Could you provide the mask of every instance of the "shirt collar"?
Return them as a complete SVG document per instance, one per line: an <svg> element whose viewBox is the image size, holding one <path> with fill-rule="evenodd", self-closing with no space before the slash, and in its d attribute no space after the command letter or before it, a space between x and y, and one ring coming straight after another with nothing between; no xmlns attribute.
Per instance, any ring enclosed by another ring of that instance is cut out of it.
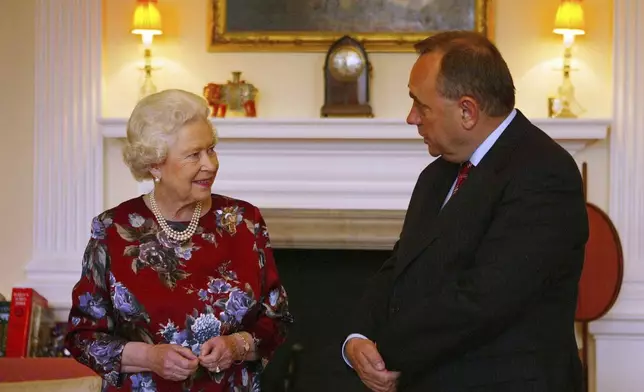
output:
<svg viewBox="0 0 644 392"><path fill-rule="evenodd" d="M469 160L473 166L477 166L486 154L491 148L495 143L516 115L516 109L513 109L511 112L503 121L478 147L471 156Z"/></svg>

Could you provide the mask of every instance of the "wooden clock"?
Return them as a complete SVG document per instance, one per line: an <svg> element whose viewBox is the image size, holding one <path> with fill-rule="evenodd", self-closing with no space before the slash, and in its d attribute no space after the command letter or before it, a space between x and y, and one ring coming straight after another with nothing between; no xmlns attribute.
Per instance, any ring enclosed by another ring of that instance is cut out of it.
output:
<svg viewBox="0 0 644 392"><path fill-rule="evenodd" d="M344 36L332 44L327 53L324 67L325 95L324 104L321 109L321 117L373 117L373 112L369 102L371 66L363 46L356 40L348 36Z"/></svg>

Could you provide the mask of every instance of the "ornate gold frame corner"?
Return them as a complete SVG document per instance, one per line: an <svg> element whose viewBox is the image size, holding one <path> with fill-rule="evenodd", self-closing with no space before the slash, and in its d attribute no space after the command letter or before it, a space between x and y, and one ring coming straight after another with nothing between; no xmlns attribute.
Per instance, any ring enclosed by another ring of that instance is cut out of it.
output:
<svg viewBox="0 0 644 392"><path fill-rule="evenodd" d="M244 51L261 52L325 52L334 41L345 35L349 35L362 42L366 50L370 52L414 52L413 44L437 32L421 33L372 33L360 34L327 32L321 31L313 33L309 32L298 32L278 33L269 31L265 32L247 32L231 33L226 31L226 4L228 0L210 0L208 3L207 52L240 52ZM493 0L476 0L475 19L476 31L483 33L489 38L493 40Z"/></svg>

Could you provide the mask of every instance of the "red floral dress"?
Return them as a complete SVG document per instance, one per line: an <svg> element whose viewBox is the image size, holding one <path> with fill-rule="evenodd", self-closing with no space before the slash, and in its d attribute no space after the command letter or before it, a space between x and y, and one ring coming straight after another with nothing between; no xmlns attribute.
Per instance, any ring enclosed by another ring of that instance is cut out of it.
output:
<svg viewBox="0 0 644 392"><path fill-rule="evenodd" d="M192 238L182 243L167 237L141 197L129 200L97 216L92 223L91 237L84 253L81 278L73 289L66 346L74 357L103 377L105 391L135 391L139 392L168 391L260 391L260 373L276 348L284 342L288 325L292 322L285 290L280 283L265 223L258 208L246 202L212 194L212 209L200 219L198 229ZM168 381L151 372L125 374L121 372L121 356L125 344L130 341L177 344L187 347L198 355L202 343L215 336L230 334L239 331L248 331L255 340L261 360L244 362L219 373L211 373L202 367L190 378L183 382ZM177 230L185 229L186 223L170 222L170 226Z"/></svg>

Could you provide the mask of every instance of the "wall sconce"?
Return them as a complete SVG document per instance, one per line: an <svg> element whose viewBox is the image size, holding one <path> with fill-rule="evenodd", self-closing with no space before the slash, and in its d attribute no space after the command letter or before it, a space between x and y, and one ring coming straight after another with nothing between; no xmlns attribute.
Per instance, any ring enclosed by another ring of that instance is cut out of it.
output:
<svg viewBox="0 0 644 392"><path fill-rule="evenodd" d="M579 105L575 99L574 88L570 80L571 62L572 55L571 50L576 35L585 35L584 16L581 0L562 0L557 11L555 21L554 33L563 35L564 50L563 67L563 82L558 88L555 106L554 110L551 110L552 116L559 118L576 118L577 114L572 109L573 104Z"/></svg>
<svg viewBox="0 0 644 392"><path fill-rule="evenodd" d="M131 32L141 36L144 47L144 64L143 69L145 73L145 79L140 91L140 98L156 92L156 87L152 81L152 70L153 70L151 54L151 47L154 35L162 35L161 14L156 6L157 0L137 0L137 5L133 17L133 23Z"/></svg>

